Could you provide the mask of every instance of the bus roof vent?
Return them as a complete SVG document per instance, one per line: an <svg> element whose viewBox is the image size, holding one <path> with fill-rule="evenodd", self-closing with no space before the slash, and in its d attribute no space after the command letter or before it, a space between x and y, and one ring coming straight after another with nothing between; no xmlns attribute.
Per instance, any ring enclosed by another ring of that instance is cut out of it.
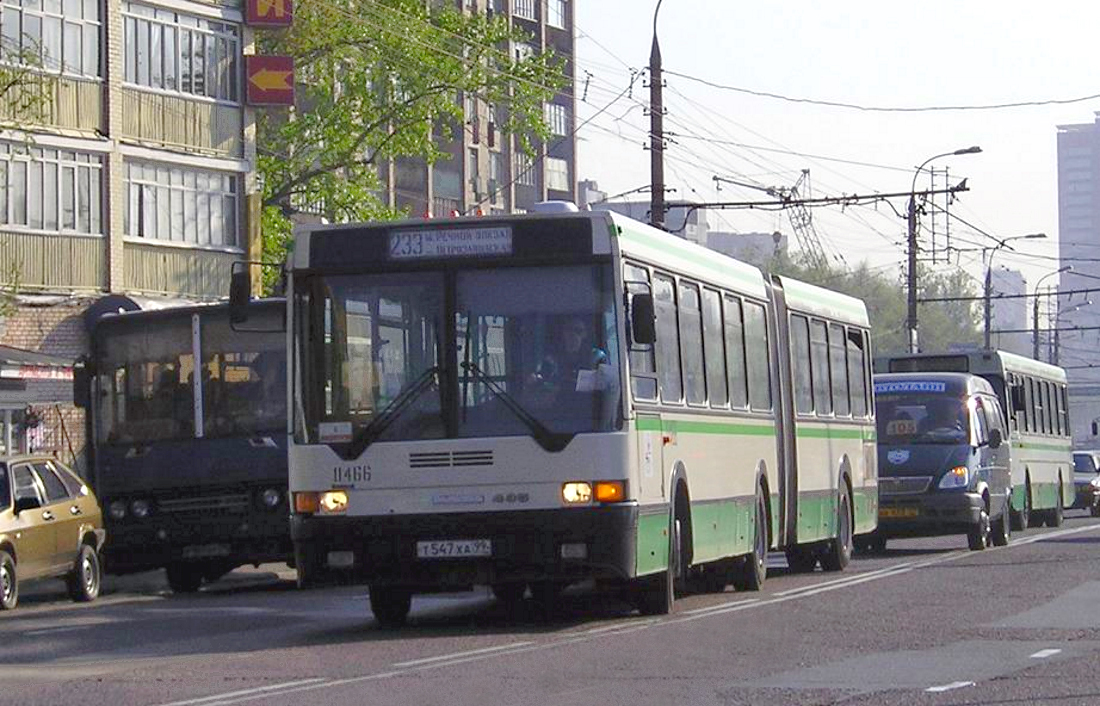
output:
<svg viewBox="0 0 1100 706"><path fill-rule="evenodd" d="M558 200L549 200L535 203L529 210L530 213L550 214L551 213L569 213L580 212L575 203L570 201Z"/></svg>

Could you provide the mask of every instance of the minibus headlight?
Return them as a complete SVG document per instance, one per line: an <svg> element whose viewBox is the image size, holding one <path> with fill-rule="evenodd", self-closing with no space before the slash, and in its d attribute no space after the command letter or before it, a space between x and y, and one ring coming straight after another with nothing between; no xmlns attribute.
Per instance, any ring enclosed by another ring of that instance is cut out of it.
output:
<svg viewBox="0 0 1100 706"><path fill-rule="evenodd" d="M970 476L969 468L965 466L957 466L948 471L941 479L938 485L939 489L950 489L963 488L969 486Z"/></svg>
<svg viewBox="0 0 1100 706"><path fill-rule="evenodd" d="M591 502L593 495L593 489L591 483L582 481L566 482L562 488L562 498L565 503L570 504L581 504Z"/></svg>
<svg viewBox="0 0 1100 706"><path fill-rule="evenodd" d="M133 515L137 518L146 518L150 513L150 505L148 501L144 500L136 500L131 503L130 509Z"/></svg>
<svg viewBox="0 0 1100 706"><path fill-rule="evenodd" d="M320 496L319 503L321 512L331 514L342 513L346 512L348 505L348 496L346 491L342 490L333 490L324 492Z"/></svg>
<svg viewBox="0 0 1100 706"><path fill-rule="evenodd" d="M125 501L120 500L111 501L109 508L109 513L112 518L116 520L121 520L127 515L127 506Z"/></svg>
<svg viewBox="0 0 1100 706"><path fill-rule="evenodd" d="M261 494L261 501L264 506L268 508L273 508L277 506L281 498L280 492L276 489L272 488L267 488Z"/></svg>

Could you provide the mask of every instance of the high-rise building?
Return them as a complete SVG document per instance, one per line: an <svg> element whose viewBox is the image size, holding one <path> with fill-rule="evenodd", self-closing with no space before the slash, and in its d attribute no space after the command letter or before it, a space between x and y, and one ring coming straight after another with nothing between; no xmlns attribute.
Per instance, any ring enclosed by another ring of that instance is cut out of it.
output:
<svg viewBox="0 0 1100 706"><path fill-rule="evenodd" d="M429 165L419 159L396 159L382 170L383 191L390 206L409 210L410 215L442 217L457 214L526 212L540 200L566 200L576 202L576 144L575 127L573 2L567 0L447 0L467 12L507 16L510 22L530 35L529 42L514 42L508 49L518 60L535 52L552 51L568 69L567 83L544 107L544 115L552 137L544 144L536 144L534 156L521 150L518 138L500 132L507 106L490 104L475 95L464 96L465 124L461 136L452 140L439 133L439 147L452 156Z"/></svg>
<svg viewBox="0 0 1100 706"><path fill-rule="evenodd" d="M1075 443L1095 444L1100 442L1092 433L1092 422L1100 418L1100 297L1095 295L1073 294L1074 290L1093 288L1097 283L1094 275L1100 252L1100 112L1093 123L1057 126L1060 266L1074 268L1060 274L1057 309L1049 321L1049 340L1053 361L1067 368L1071 417Z"/></svg>
<svg viewBox="0 0 1100 706"><path fill-rule="evenodd" d="M990 273L991 292L990 313L992 347L1021 355L1030 356L1032 352L1032 344L1027 300L1022 295L1026 295L1026 280L1022 273L1017 270L994 266Z"/></svg>
<svg viewBox="0 0 1100 706"><path fill-rule="evenodd" d="M189 0L0 0L0 61L22 78L0 96L0 195L0 341L9 372L0 384L0 445L11 439L65 452L80 451L84 425L71 405L71 385L58 385L87 344L82 315L91 302L107 294L203 301L225 296L231 262L258 252L258 223L249 215L256 191L254 118L244 99L243 54L251 52L253 41L239 0L200 2ZM35 109L28 108L27 97L45 89L48 98Z"/></svg>

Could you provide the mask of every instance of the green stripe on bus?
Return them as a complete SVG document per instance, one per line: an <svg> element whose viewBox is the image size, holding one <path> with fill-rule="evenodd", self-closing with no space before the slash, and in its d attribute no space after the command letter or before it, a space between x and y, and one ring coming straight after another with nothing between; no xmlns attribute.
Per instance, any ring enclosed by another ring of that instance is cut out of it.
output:
<svg viewBox="0 0 1100 706"><path fill-rule="evenodd" d="M807 427L799 426L796 431L796 436L802 438L854 439L864 440L866 438L864 430L859 428L839 428L817 427Z"/></svg>
<svg viewBox="0 0 1100 706"><path fill-rule="evenodd" d="M1016 448L1063 452L1071 452L1071 444L1046 444L1030 442L1012 442L1011 447Z"/></svg>
<svg viewBox="0 0 1100 706"><path fill-rule="evenodd" d="M718 434L750 436L775 436L775 427L771 424L762 424L758 425L741 423L709 422L683 421L645 417L636 420L636 427L638 431L667 431L671 433L685 433Z"/></svg>

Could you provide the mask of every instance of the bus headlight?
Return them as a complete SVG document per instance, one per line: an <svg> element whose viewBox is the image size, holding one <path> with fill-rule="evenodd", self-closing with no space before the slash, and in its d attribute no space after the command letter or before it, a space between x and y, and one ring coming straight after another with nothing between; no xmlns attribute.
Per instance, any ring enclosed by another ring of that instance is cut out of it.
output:
<svg viewBox="0 0 1100 706"><path fill-rule="evenodd" d="M950 489L963 488L969 486L970 476L969 468L965 466L957 466L948 471L941 479L938 485L939 489Z"/></svg>
<svg viewBox="0 0 1100 706"><path fill-rule="evenodd" d="M271 488L267 488L261 494L261 501L264 506L268 508L274 508L279 504L281 497L280 493L277 489Z"/></svg>
<svg viewBox="0 0 1100 706"><path fill-rule="evenodd" d="M126 516L127 510L126 502L121 500L117 500L110 502L109 511L111 517L116 520L121 520Z"/></svg>
<svg viewBox="0 0 1100 706"><path fill-rule="evenodd" d="M137 518L145 518L149 516L151 508L149 502L144 500L136 500L131 503L130 509L133 515Z"/></svg>
<svg viewBox="0 0 1100 706"><path fill-rule="evenodd" d="M321 493L319 503L321 512L326 513L342 513L346 512L348 504L348 496L346 491L342 490L334 490Z"/></svg>
<svg viewBox="0 0 1100 706"><path fill-rule="evenodd" d="M570 504L581 504L591 502L593 495L592 484L582 481L566 482L562 488L562 498L565 503Z"/></svg>

